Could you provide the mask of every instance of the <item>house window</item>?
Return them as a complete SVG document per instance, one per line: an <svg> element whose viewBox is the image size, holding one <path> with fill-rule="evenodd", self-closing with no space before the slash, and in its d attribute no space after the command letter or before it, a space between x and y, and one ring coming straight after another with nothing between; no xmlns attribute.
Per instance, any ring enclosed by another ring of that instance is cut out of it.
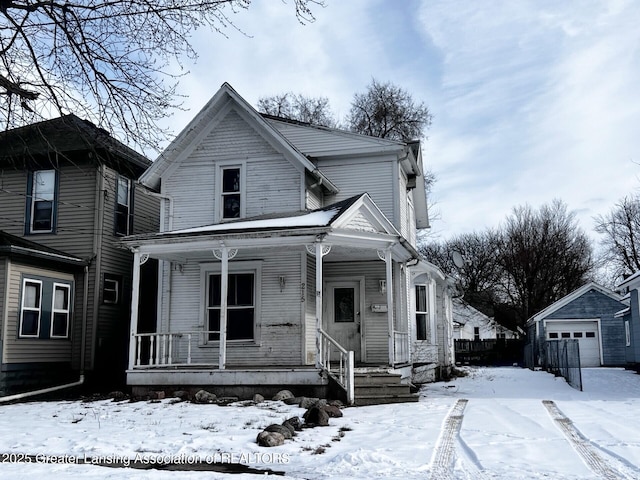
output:
<svg viewBox="0 0 640 480"><path fill-rule="evenodd" d="M416 285L415 289L416 301L416 340L427 340L427 320L428 316L427 287L426 285Z"/></svg>
<svg viewBox="0 0 640 480"><path fill-rule="evenodd" d="M39 337L40 328L42 295L42 282L37 280L28 279L24 279L23 283L21 307L20 326L19 337Z"/></svg>
<svg viewBox="0 0 640 480"><path fill-rule="evenodd" d="M630 327L629 322L627 319L624 323L625 327L625 331L626 345L627 347L631 345Z"/></svg>
<svg viewBox="0 0 640 480"><path fill-rule="evenodd" d="M30 191L28 197L30 199L29 214L29 225L28 229L29 233L45 233L52 232L54 228L56 189L56 170L40 170L32 173L29 185Z"/></svg>
<svg viewBox="0 0 640 480"><path fill-rule="evenodd" d="M254 340L255 310L256 306L255 295L255 273L230 273L228 277L227 308L227 340ZM208 339L215 341L219 340L221 299L221 274L210 274L208 278L207 297L206 304L208 328L209 332Z"/></svg>
<svg viewBox="0 0 640 480"><path fill-rule="evenodd" d="M237 166L232 167L226 167L221 169L222 178L221 193L221 203L222 213L221 217L223 220L240 218L242 213L241 182L241 168Z"/></svg>
<svg viewBox="0 0 640 480"><path fill-rule="evenodd" d="M122 277L120 276L105 274L103 281L103 304L120 304L120 288L122 281Z"/></svg>
<svg viewBox="0 0 640 480"><path fill-rule="evenodd" d="M68 336L70 313L70 286L65 284L61 284L53 283L53 296L51 320L51 327L50 334L51 338L67 338Z"/></svg>
<svg viewBox="0 0 640 480"><path fill-rule="evenodd" d="M480 328L478 327L474 327L474 339L475 341L479 341L480 339Z"/></svg>
<svg viewBox="0 0 640 480"><path fill-rule="evenodd" d="M559 337L558 333L556 332L551 332L547 335L549 335L549 339L558 339Z"/></svg>
<svg viewBox="0 0 640 480"><path fill-rule="evenodd" d="M132 218L130 210L131 202L131 180L125 177L119 175L117 181L116 203L115 218L115 235L130 235L132 228Z"/></svg>

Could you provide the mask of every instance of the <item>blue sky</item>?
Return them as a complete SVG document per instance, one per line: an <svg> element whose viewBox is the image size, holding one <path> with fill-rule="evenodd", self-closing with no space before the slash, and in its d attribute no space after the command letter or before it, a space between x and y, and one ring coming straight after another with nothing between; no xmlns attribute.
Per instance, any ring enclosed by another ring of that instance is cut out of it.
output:
<svg viewBox="0 0 640 480"><path fill-rule="evenodd" d="M621 197L638 191L640 175L640 2L633 0L528 1L524 0L325 0L326 8L315 7L316 22L301 26L294 17L292 1L257 1L232 18L247 36L226 28L227 37L203 30L194 33L193 42L200 56L179 87L189 111L177 113L169 123L178 133L225 81L229 83L254 106L259 97L288 91L329 98L335 114L345 116L354 92L363 92L373 77L399 85L428 104L435 117L422 151L428 167L436 173L438 179L431 198L439 217L433 221L432 235L438 239L499 225L515 205L529 204L535 207L559 197L575 212L584 230L593 235L593 216L608 212Z"/></svg>

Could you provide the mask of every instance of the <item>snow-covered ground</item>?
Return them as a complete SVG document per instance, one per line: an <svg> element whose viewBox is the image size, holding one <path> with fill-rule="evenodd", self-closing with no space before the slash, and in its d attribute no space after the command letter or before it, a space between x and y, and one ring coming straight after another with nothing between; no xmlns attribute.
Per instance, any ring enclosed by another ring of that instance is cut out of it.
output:
<svg viewBox="0 0 640 480"><path fill-rule="evenodd" d="M483 479L553 479L640 478L640 376L621 369L587 369L583 371L584 393L572 389L563 380L546 373L516 368L468 368L469 375L451 382L424 386L420 403L347 408L342 418L332 418L328 427L306 429L280 447L262 448L255 444L256 435L266 426L304 413L302 409L272 401L250 406L197 405L166 400L158 402L34 402L0 406L0 478L113 479L204 479L229 478L232 474L189 470L187 464L199 460L201 468L211 462L242 463L255 468L285 473L287 478L314 479ZM90 464L98 460L123 464L130 467L107 467ZM264 478L262 473L233 474L234 479ZM164 469L172 461L184 470L177 472ZM150 469L131 468L137 466L154 462Z"/></svg>

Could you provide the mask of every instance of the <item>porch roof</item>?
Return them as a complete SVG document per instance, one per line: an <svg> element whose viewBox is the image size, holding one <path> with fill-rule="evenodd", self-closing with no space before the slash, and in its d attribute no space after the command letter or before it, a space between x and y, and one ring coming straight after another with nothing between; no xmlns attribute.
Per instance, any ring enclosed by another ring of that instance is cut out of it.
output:
<svg viewBox="0 0 640 480"><path fill-rule="evenodd" d="M158 233L130 236L123 240L122 244L129 249L153 256L161 257L215 249L224 246L231 248L257 248L302 245L319 242L339 246L366 249L382 249L391 248L395 258L404 261L419 257L417 252L399 233L370 198L368 194L365 193L316 210L290 212L258 216L235 221ZM357 226L350 221L357 217L361 220ZM362 218L367 219L363 225Z"/></svg>

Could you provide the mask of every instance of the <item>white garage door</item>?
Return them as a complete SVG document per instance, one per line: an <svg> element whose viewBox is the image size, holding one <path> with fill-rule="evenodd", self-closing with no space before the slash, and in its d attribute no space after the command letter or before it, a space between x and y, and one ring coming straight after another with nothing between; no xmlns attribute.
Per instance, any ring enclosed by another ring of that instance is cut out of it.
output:
<svg viewBox="0 0 640 480"><path fill-rule="evenodd" d="M567 322L569 321L546 321L547 340L574 339L579 340L580 356L581 367L595 367L600 366L600 357L599 338L597 322L593 321Z"/></svg>

